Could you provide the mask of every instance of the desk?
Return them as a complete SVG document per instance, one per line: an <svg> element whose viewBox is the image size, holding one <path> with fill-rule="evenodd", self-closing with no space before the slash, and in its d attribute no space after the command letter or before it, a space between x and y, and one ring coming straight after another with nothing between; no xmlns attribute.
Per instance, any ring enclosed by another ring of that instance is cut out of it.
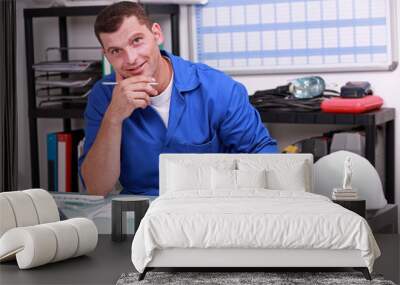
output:
<svg viewBox="0 0 400 285"><path fill-rule="evenodd" d="M335 113L313 112L283 111L276 109L270 109L258 108L262 121L268 123L310 124L328 124L361 126L365 131L366 137L365 156L375 167L375 147L377 135L377 126L382 125L385 129L386 136L385 141L385 195L388 203L395 204L395 167L394 163L395 151L395 108L382 108L378 110L359 114L341 114Z"/></svg>
<svg viewBox="0 0 400 285"><path fill-rule="evenodd" d="M111 235L100 235L98 244L96 250L87 256L83 256L43 266L28 270L19 270L15 261L2 264L0 264L0 283L3 285L14 284L87 284L115 284L122 273L133 272L134 268L131 262L130 252L132 236L122 242L111 242ZM384 274L385 278L393 281L397 284L400 280L399 264L400 252L400 235L388 234L379 234L375 236L380 248L382 252L382 256L375 262L374 272Z"/></svg>

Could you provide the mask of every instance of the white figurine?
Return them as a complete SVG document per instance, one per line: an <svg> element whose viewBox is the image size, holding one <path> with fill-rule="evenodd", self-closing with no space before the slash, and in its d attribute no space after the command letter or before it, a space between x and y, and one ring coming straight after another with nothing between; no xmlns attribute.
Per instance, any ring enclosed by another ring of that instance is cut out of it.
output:
<svg viewBox="0 0 400 285"><path fill-rule="evenodd" d="M344 175L342 189L345 190L352 190L351 182L352 178L352 166L351 157L346 157L344 164Z"/></svg>

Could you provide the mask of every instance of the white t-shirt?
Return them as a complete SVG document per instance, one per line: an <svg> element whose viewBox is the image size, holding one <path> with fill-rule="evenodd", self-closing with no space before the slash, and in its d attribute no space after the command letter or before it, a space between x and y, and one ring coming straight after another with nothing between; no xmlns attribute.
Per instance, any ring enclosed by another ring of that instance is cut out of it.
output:
<svg viewBox="0 0 400 285"><path fill-rule="evenodd" d="M171 79L166 89L160 94L156 96L152 97L150 97L151 105L157 112L160 116L164 123L167 128L168 126L169 113L170 105L170 101L172 92L173 80L173 75L172 73Z"/></svg>

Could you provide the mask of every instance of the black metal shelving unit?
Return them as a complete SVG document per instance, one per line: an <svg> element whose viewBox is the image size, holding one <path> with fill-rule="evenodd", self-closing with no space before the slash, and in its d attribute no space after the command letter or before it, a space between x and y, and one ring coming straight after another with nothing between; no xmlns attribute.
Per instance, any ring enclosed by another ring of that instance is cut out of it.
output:
<svg viewBox="0 0 400 285"><path fill-rule="evenodd" d="M47 106L37 107L37 103L35 91L35 72L32 67L35 62L34 53L33 18L53 17L58 18L59 38L59 48L68 48L67 18L79 16L95 16L106 6L86 6L84 7L62 7L42 8L24 9L24 20L26 48L26 59L27 81L28 90L27 90L30 143L31 167L32 187L40 187L39 164L37 119L44 118L62 119L64 131L71 131L71 119L76 118L83 118L84 109L84 105L63 104L55 106ZM169 15L171 20L172 44L172 53L179 55L179 5L170 4L166 5L149 4L144 6L148 14ZM68 50L61 50L61 60L68 60Z"/></svg>
<svg viewBox="0 0 400 285"><path fill-rule="evenodd" d="M394 160L395 150L395 108L382 108L378 110L364 113L354 114L311 112L281 111L277 109L266 109L258 108L262 121L268 123L308 124L350 125L362 127L366 134L365 157L370 163L375 166L375 146L377 138L377 127L382 125L385 129L385 186L384 184L385 195L389 203L395 203L395 164Z"/></svg>

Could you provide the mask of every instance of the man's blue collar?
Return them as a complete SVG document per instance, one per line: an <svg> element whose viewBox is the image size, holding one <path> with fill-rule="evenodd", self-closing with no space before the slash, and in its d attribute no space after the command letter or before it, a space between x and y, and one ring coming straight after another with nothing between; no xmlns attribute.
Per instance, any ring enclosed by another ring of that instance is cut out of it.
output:
<svg viewBox="0 0 400 285"><path fill-rule="evenodd" d="M187 61L164 50L161 50L161 55L169 58L172 64L174 73L174 84L180 93L190 91L196 88L200 84L196 70L191 62Z"/></svg>

